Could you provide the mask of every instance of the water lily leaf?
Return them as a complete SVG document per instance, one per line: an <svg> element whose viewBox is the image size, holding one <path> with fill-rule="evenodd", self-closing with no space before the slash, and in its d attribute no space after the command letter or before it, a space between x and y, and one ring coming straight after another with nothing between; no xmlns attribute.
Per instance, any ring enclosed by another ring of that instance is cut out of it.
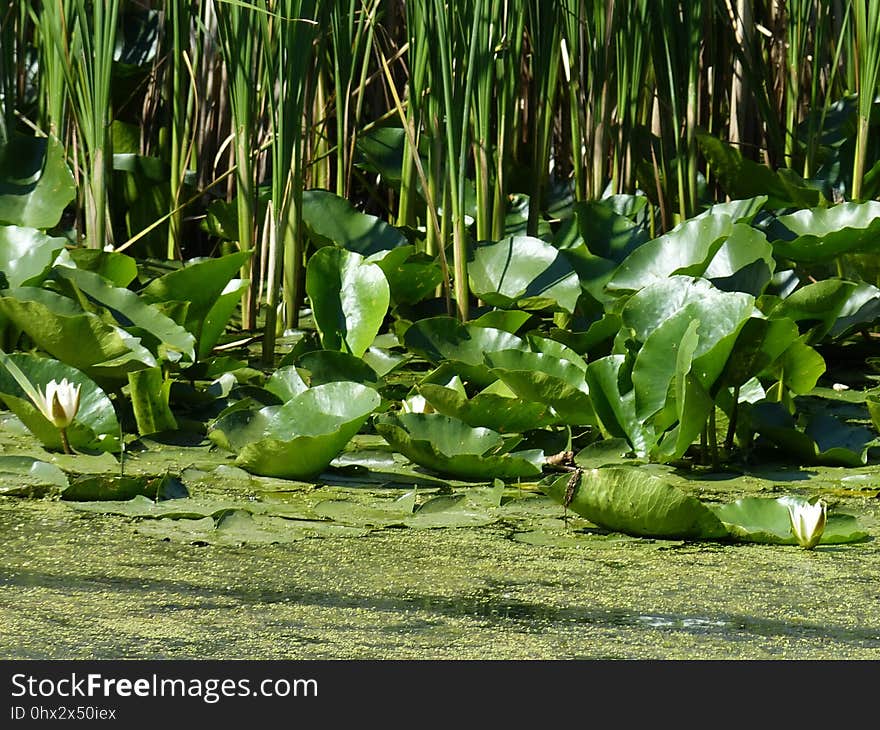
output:
<svg viewBox="0 0 880 730"><path fill-rule="evenodd" d="M196 520L188 519L158 519L141 522L136 529L138 533L166 540L181 541L186 543L232 545L253 544L284 544L321 536L361 536L367 533L362 530L355 530L339 525L326 525L319 522L297 522L267 515L256 515L244 510L229 510L216 517L208 517Z"/></svg>
<svg viewBox="0 0 880 730"><path fill-rule="evenodd" d="M810 263L831 260L845 253L856 252L875 253L880 239L880 201L867 201L862 203L852 202L841 203L831 207L802 210L780 217L776 220L791 233L792 238L772 241L776 256L794 261Z"/></svg>
<svg viewBox="0 0 880 730"><path fill-rule="evenodd" d="M867 464L869 448L875 443L876 435L862 426L851 426L828 414L819 414L812 417L803 429L799 428L794 419L780 403L766 402L755 404L750 410L750 421L754 430L790 454L807 463L855 467Z"/></svg>
<svg viewBox="0 0 880 730"><path fill-rule="evenodd" d="M491 305L502 308L540 309L573 312L582 291L577 275L571 265L558 249L543 240L527 236L514 236L492 244L476 246L468 266L471 289L474 295Z"/></svg>
<svg viewBox="0 0 880 730"><path fill-rule="evenodd" d="M172 380L164 377L162 368L154 367L128 373L131 400L134 414L139 434L143 436L155 433L177 429L177 421L169 406L169 399Z"/></svg>
<svg viewBox="0 0 880 730"><path fill-rule="evenodd" d="M598 441L580 450L574 457L575 464L582 469L593 469L607 466L633 463L632 450L627 441L621 438L611 438Z"/></svg>
<svg viewBox="0 0 880 730"><path fill-rule="evenodd" d="M19 287L3 291L0 297L0 311L31 338L34 344L54 357L94 377L126 379L125 372L157 364L155 358L133 337L120 328L105 323L95 314L84 312L71 300L54 292L33 287Z"/></svg>
<svg viewBox="0 0 880 730"><path fill-rule="evenodd" d="M323 500L314 505L314 511L316 515L344 524L362 527L377 527L402 526L406 523L406 519L411 516L415 507L415 495L412 491L400 498L393 500L374 501L368 504L346 499Z"/></svg>
<svg viewBox="0 0 880 730"><path fill-rule="evenodd" d="M486 428L473 428L455 418L438 414L405 413L400 415L388 413L378 416L374 422L375 428L393 448L415 463L439 473L454 476L465 480L510 479L536 476L541 473L545 455L539 450L503 453L503 440L501 434Z"/></svg>
<svg viewBox="0 0 880 730"><path fill-rule="evenodd" d="M237 452L236 464L254 474L291 479L312 478L325 469L363 425L369 415L381 402L380 395L371 388L353 382L334 382L309 388L280 406L267 406L257 410L246 408L228 411L213 424L207 436L222 448Z"/></svg>
<svg viewBox="0 0 880 730"><path fill-rule="evenodd" d="M418 529L455 528L462 527L476 527L488 525L498 521L498 517L475 505L462 494L435 496L419 506L412 515L407 516L404 523L407 527Z"/></svg>
<svg viewBox="0 0 880 730"><path fill-rule="evenodd" d="M139 498L135 505L143 505L154 500L173 499L188 496L186 488L179 479L171 475L165 475L161 477L135 476L101 475L86 475L71 480L69 486L63 490L61 496L63 500L81 502L110 501L117 502L130 501L134 498Z"/></svg>
<svg viewBox="0 0 880 730"><path fill-rule="evenodd" d="M297 368L293 366L285 366L277 369L268 379L265 385L265 389L278 397L282 403L287 401L298 395L308 389L308 385L303 379Z"/></svg>
<svg viewBox="0 0 880 730"><path fill-rule="evenodd" d="M463 388L459 389L440 384L424 381L418 386L418 390L438 413L454 417L473 427L485 427L500 433L517 433L528 430L545 427L555 423L557 419L550 409L549 405L537 402L525 402L518 398L513 392L502 394L487 389L468 398Z"/></svg>
<svg viewBox="0 0 880 730"><path fill-rule="evenodd" d="M232 315L241 303L243 295L248 290L249 280L234 278L229 281L217 298L202 322L201 329L197 334L198 348L198 357L203 360L207 358L224 333Z"/></svg>
<svg viewBox="0 0 880 730"><path fill-rule="evenodd" d="M374 339L384 320L390 301L390 292L387 280L381 269L375 264L367 262L360 254L333 247L325 247L313 254L309 261L306 274L306 290L312 305L315 323L321 338L322 346L327 349L344 351L361 358Z"/></svg>
<svg viewBox="0 0 880 730"><path fill-rule="evenodd" d="M724 190L733 198L746 198L764 193L768 199L767 205L774 209L798 206L808 207L818 205L821 197L820 192L804 185L787 184L785 179L766 166L743 157L739 150L707 133L698 131L696 136L701 149L715 171Z"/></svg>
<svg viewBox="0 0 880 730"><path fill-rule="evenodd" d="M412 357L409 353L403 354L382 347L372 346L367 349L362 358L363 362L371 368L379 379L383 378L409 361Z"/></svg>
<svg viewBox="0 0 880 730"><path fill-rule="evenodd" d="M576 355L581 362L577 364L568 359L561 359L548 354L518 350L503 350L484 354L486 362L490 367L492 375L503 381L511 390L524 400L550 406L558 417L557 422L574 425L595 425L597 421L586 379L586 363Z"/></svg>
<svg viewBox="0 0 880 730"><path fill-rule="evenodd" d="M361 383L373 387L380 387L381 379L373 368L362 359L348 353L330 350L319 350L306 353L296 360L297 366L309 372L309 383L313 386L325 383L339 381L348 381Z"/></svg>
<svg viewBox="0 0 880 730"><path fill-rule="evenodd" d="M729 292L739 291L748 293L755 297L759 296L770 282L776 266L772 247L764 233L745 223L734 223L730 234L709 262L702 276L711 281L719 289Z"/></svg>
<svg viewBox="0 0 880 730"><path fill-rule="evenodd" d="M76 196L75 180L66 162L65 148L56 137L32 137L14 133L8 141L0 147L0 223L40 229L50 229L57 225L66 207Z"/></svg>
<svg viewBox="0 0 880 730"><path fill-rule="evenodd" d="M808 343L816 343L827 337L840 338L849 334L854 330L871 326L880 316L880 289L869 284L835 279L827 279L806 285L779 302L769 313L770 318L786 317L797 322L815 323L809 334Z"/></svg>
<svg viewBox="0 0 880 730"><path fill-rule="evenodd" d="M701 275L733 230L733 221L729 216L721 214L703 218L694 218L684 221L668 233L644 244L634 251L622 262L606 285L611 291L637 291L651 283L661 281L674 274L697 276Z"/></svg>
<svg viewBox="0 0 880 730"><path fill-rule="evenodd" d="M798 541L792 532L788 505L793 501L807 502L806 500L787 496L775 499L758 497L742 498L730 504L713 505L709 507L723 523L734 539L746 542L797 545ZM868 537L868 533L861 528L856 517L841 513L829 513L819 544L841 544L861 541Z"/></svg>
<svg viewBox="0 0 880 730"><path fill-rule="evenodd" d="M503 330L512 334L516 334L534 315L528 312L513 310L493 309L472 320L471 323L478 326L493 328Z"/></svg>
<svg viewBox="0 0 880 730"><path fill-rule="evenodd" d="M58 466L29 456L3 455L0 459L0 495L11 496L28 496L41 497L57 488L63 488L68 486L68 477Z"/></svg>
<svg viewBox="0 0 880 730"><path fill-rule="evenodd" d="M519 337L501 329L479 326L473 323L463 324L450 316L440 316L423 319L413 323L404 333L404 343L407 348L419 354L434 364L448 363L463 379L484 387L496 380L484 362L484 353L510 349L527 349L525 342Z"/></svg>
<svg viewBox="0 0 880 730"><path fill-rule="evenodd" d="M55 259L64 248L66 242L64 238L51 237L38 230L11 225L0 226L0 271L5 277L8 286L13 287L39 285L45 278Z"/></svg>
<svg viewBox="0 0 880 730"><path fill-rule="evenodd" d="M385 251L408 244L406 237L399 231L377 217L359 212L348 200L328 191L314 189L303 192L303 222L310 238L322 247L332 244L367 257L380 251Z"/></svg>
<svg viewBox="0 0 880 730"><path fill-rule="evenodd" d="M247 282L236 278L251 255L250 251L241 251L214 258L196 259L185 263L181 268L154 279L139 293L144 302L156 304L166 302L187 302L188 306L180 324L199 341L199 357L204 357L216 343L238 301L242 289L247 286Z"/></svg>
<svg viewBox="0 0 880 730"><path fill-rule="evenodd" d="M722 539L728 536L727 530L716 515L696 498L685 493L661 477L645 472L637 468L611 467L586 471L579 475L565 475L546 484L543 491L563 504L567 493L572 495L568 508L598 526L636 536L687 539ZM575 479L573 486L569 487L570 479Z"/></svg>
<svg viewBox="0 0 880 730"><path fill-rule="evenodd" d="M389 284L391 299L394 305L407 304L415 304L432 295L443 279L442 269L435 259L424 253L415 252L415 246L407 245L369 255L368 261L377 264L382 270Z"/></svg>
<svg viewBox="0 0 880 730"><path fill-rule="evenodd" d="M111 282L115 287L128 287L138 276L137 262L134 258L123 253L77 247L65 251L76 268L94 272Z"/></svg>
<svg viewBox="0 0 880 730"><path fill-rule="evenodd" d="M56 267L56 274L72 283L90 297L109 308L120 321L120 324L130 324L143 330L156 338L161 345L160 352L168 359L175 361L183 354L191 361L195 359L195 339L193 335L129 289L114 286L98 274L93 272L66 267Z"/></svg>
<svg viewBox="0 0 880 730"><path fill-rule="evenodd" d="M82 372L71 366L53 359L40 357L25 353L15 353L8 356L38 391L45 393L46 385L53 379L59 382L65 378L70 382L80 384L80 401L75 420L66 431L72 449L77 449L115 452L119 450L120 428L113 405L103 390ZM6 405L44 445L51 449L58 450L62 448L60 432L38 409L6 367L0 365L0 396Z"/></svg>
<svg viewBox="0 0 880 730"><path fill-rule="evenodd" d="M635 392L633 388L622 391L621 384L628 376L625 356L616 354L601 358L589 364L586 377L590 390L591 401L604 432L610 436L626 438L637 457L645 457L657 441L651 425L640 420L636 414Z"/></svg>

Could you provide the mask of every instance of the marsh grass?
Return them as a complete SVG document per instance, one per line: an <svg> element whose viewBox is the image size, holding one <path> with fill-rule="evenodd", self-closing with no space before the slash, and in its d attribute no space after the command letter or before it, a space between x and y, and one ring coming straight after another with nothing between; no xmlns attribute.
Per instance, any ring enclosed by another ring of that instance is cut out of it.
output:
<svg viewBox="0 0 880 730"><path fill-rule="evenodd" d="M828 172L829 149L822 140L832 103L857 97L853 157L841 158L849 169L836 180L845 198L860 199L877 188L864 183L879 154L871 138L871 117L880 75L880 0L766 0L610 0L498 0L335 0L329 3L300 0L160 0L150 5L162 13L164 32L155 71L138 91L154 104L156 114L144 114L144 155L158 149L169 166L166 257L184 259L234 247L254 253L240 275L252 284L242 299L242 326L249 330L265 325L268 349L278 328L295 326L303 299L301 278L310 247L301 226L301 193L306 185L328 188L411 232L414 244L441 262L445 283L441 292L463 320L470 316L467 263L474 243L504 237L512 193L529 199L526 230L534 236L554 221L549 190L566 190L574 201L639 191L649 196L657 235L724 194L695 143L698 128L733 144L750 160L789 168L808 179ZM0 14L0 143L14 130L55 134L64 141L79 184L76 235L91 248L111 243L112 221L126 213L109 207L113 153L110 135L116 104L112 85L123 35L119 33L121 2L58 1L6 4ZM229 181L223 198L235 208L234 241L184 236L183 222L221 190L218 180ZM398 129L400 170L389 178L366 165L359 145L365 136L389 127ZM194 193L182 184L191 170L202 187ZM145 230L120 245L134 254ZM258 200L261 189L271 200L270 214Z"/></svg>

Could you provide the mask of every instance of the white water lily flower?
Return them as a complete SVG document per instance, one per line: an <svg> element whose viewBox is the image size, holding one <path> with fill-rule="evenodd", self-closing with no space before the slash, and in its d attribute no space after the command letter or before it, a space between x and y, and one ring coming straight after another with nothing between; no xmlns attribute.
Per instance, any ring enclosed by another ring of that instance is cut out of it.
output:
<svg viewBox="0 0 880 730"><path fill-rule="evenodd" d="M401 402L402 411L405 413L432 413L434 410L423 396L417 394L409 397Z"/></svg>
<svg viewBox="0 0 880 730"><path fill-rule="evenodd" d="M74 384L63 378L59 384L54 378L47 385L44 394L40 393L42 401L37 404L44 416L59 429L66 429L73 421L79 408L81 384Z"/></svg>
<svg viewBox="0 0 880 730"><path fill-rule="evenodd" d="M790 504L788 506L792 531L801 546L807 549L811 549L817 545L825 529L826 521L827 505L822 499L813 504L805 503Z"/></svg>

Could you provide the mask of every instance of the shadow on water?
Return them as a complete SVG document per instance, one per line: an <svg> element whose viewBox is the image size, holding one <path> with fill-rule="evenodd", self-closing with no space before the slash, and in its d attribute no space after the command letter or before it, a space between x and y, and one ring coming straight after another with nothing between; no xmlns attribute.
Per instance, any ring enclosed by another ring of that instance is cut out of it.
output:
<svg viewBox="0 0 880 730"><path fill-rule="evenodd" d="M62 574L38 571L17 570L14 576L0 576L0 587L27 588L37 587L65 592L127 593L138 600L133 604L142 612L185 610L229 609L230 599L240 606L250 608L282 604L321 608L352 609L407 617L404 625L395 620L376 631L407 632L434 625L432 618L472 619L524 633L545 631L549 624L557 628L631 629L635 631L656 630L693 635L717 635L729 639L778 638L814 640L831 639L837 643L860 649L880 649L880 631L876 628L848 628L808 622L792 622L739 614L695 615L666 612L648 612L624 609L600 609L576 604L559 606L505 597L503 584L478 590L468 595L446 596L430 594L411 596L362 596L329 588L322 590L264 590L231 586L216 588L195 585L186 581ZM182 601L145 602L144 598L158 593L178 595ZM414 610L426 614L421 619L412 616ZM195 605L186 599L196 599Z"/></svg>

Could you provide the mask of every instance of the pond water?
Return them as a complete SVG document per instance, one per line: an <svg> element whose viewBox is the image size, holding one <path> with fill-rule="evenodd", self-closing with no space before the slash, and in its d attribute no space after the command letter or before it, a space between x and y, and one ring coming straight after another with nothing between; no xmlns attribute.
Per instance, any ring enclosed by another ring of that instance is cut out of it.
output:
<svg viewBox="0 0 880 730"><path fill-rule="evenodd" d="M195 519L162 520L108 513L101 507L59 499L57 494L0 497L0 657L7 659L234 659L880 659L880 542L873 540L806 551L798 547L641 539L594 530L570 519L526 485L495 509L507 512L495 520L477 519L478 506L446 523L404 524L382 516L412 490L344 482L317 486L251 478L220 463L224 457L175 447L129 463L131 471L155 471L161 460L187 464L182 474L193 504L231 500L229 532L182 532L175 526ZM836 509L854 513L872 536L880 525L879 472L871 468L765 471L747 476L705 475L690 488L706 500L730 500L743 495L822 494ZM336 530L313 531L315 511L330 515L342 505ZM277 524L294 524L298 530L275 542ZM446 492L427 485L420 498ZM66 466L65 456L46 456ZM240 516L251 518L241 533Z"/></svg>

